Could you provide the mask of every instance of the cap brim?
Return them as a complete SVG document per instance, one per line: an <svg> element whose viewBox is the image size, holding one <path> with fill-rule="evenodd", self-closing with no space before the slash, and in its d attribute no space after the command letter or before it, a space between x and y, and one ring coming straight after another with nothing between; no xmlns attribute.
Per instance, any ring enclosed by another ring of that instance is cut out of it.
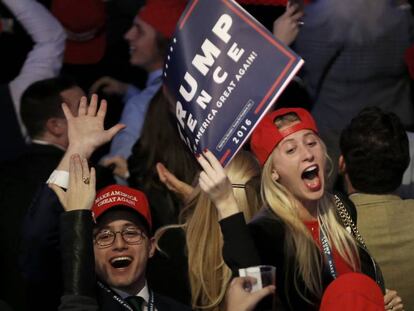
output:
<svg viewBox="0 0 414 311"><path fill-rule="evenodd" d="M103 57L105 53L106 44L106 40L105 33L103 33L98 36L90 40L83 42L68 40L66 42L66 47L64 57L64 63L71 64L95 64L99 62Z"/></svg>

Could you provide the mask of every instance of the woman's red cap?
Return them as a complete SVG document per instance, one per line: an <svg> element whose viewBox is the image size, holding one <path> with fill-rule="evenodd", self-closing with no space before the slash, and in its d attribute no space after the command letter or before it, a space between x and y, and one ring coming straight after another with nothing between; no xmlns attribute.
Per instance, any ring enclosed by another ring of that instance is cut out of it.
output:
<svg viewBox="0 0 414 311"><path fill-rule="evenodd" d="M250 145L251 145L251 149L257 158L262 167L276 146L286 137L300 130L308 129L318 133L315 121L308 111L302 108L282 108L271 112L264 116L255 129L252 134ZM291 113L296 114L299 119L299 123L287 127L281 130L278 129L275 123L276 118Z"/></svg>

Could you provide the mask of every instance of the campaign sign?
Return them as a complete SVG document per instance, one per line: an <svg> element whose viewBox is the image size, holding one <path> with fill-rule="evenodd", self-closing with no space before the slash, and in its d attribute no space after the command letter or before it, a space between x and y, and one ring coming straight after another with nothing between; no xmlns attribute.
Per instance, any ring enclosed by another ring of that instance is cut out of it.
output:
<svg viewBox="0 0 414 311"><path fill-rule="evenodd" d="M177 120L177 126L181 137L194 154L199 154L206 148L213 152L223 165L227 164L242 146L254 128L278 97L302 65L304 61L277 39L239 5L231 0L194 0L189 2L177 25L176 31L170 45L164 71L164 83Z"/></svg>

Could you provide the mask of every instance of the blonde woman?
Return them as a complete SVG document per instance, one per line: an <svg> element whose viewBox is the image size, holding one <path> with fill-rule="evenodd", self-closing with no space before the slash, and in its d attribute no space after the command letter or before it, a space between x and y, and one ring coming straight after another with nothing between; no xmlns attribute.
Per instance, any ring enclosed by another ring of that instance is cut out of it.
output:
<svg viewBox="0 0 414 311"><path fill-rule="evenodd" d="M182 212L183 224L178 227L184 229L188 264L188 279L190 287L192 308L196 310L223 310L224 306L223 301L232 273L224 262L222 255L223 240L218 222L218 212L207 195L198 188L195 188L192 194L193 198ZM242 212L246 221L250 220L260 207L259 189L260 185L260 167L256 159L248 151L240 151L225 169L230 181L236 201ZM188 186L176 179L162 167L160 174L161 180L165 182L170 189L181 192L186 192L188 197ZM169 256L174 256L169 250L172 246L163 244L164 234L167 230L178 226L169 226L158 231L156 237L160 242L161 250Z"/></svg>
<svg viewBox="0 0 414 311"><path fill-rule="evenodd" d="M212 153L208 151L198 158L204 170L200 175L199 181L201 189L207 193L218 210L224 241L223 255L227 264L233 269L262 264L270 264L277 267L277 293L284 307L289 310L318 310L322 295L327 285L338 276L350 272L363 272L380 283L381 279L378 268L363 246L358 243L342 224L337 212L339 206L347 206L340 200L335 204L334 197L324 191L327 160L325 147L318 135L318 130L312 117L306 110L298 108L288 108L274 111L263 118L252 135L251 147L263 168L261 188L265 208L246 226L243 218L239 212L230 183L220 164ZM393 290L384 297L386 309L403 310L401 300ZM348 207L348 212L355 221L355 208Z"/></svg>

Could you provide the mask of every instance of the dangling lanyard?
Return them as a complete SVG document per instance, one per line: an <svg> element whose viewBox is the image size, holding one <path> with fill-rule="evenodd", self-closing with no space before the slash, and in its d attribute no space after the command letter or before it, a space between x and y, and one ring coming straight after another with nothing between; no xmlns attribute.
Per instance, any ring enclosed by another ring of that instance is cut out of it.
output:
<svg viewBox="0 0 414 311"><path fill-rule="evenodd" d="M333 258L333 254L331 249L327 238L321 226L320 231L320 238L322 249L323 251L328 264L329 271L333 278L336 279L337 277L337 273L335 264Z"/></svg>
<svg viewBox="0 0 414 311"><path fill-rule="evenodd" d="M148 311L154 311L154 296L152 290L149 289L149 294L148 307Z"/></svg>
<svg viewBox="0 0 414 311"><path fill-rule="evenodd" d="M112 299L114 300L125 308L131 311L133 311L133 309L119 296L115 293L109 288L99 281L97 281L98 285L107 292L112 295ZM148 311L154 311L154 295L152 291L152 290L149 289L149 293L148 306L147 305Z"/></svg>

